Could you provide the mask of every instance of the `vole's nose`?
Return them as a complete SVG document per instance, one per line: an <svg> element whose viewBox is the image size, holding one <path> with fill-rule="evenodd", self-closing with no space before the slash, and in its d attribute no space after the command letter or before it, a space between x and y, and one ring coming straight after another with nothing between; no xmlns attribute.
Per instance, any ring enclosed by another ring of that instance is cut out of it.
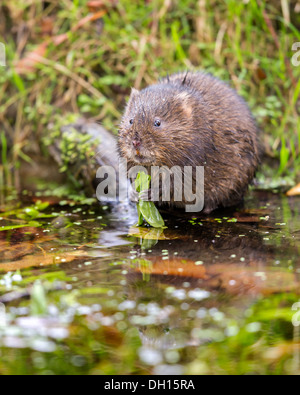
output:
<svg viewBox="0 0 300 395"><path fill-rule="evenodd" d="M136 149L140 147L141 143L139 140L133 140L132 143L134 147L135 149L136 147Z"/></svg>

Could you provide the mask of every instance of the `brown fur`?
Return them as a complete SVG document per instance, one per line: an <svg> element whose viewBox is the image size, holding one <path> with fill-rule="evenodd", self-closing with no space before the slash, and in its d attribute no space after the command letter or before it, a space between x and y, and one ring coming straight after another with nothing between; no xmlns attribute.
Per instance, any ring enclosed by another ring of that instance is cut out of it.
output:
<svg viewBox="0 0 300 395"><path fill-rule="evenodd" d="M240 202L255 174L259 161L259 153L258 130L255 122L245 102L236 92L223 82L208 74L200 73L180 73L171 76L141 91L133 90L120 125L119 140L119 151L121 156L127 159L130 167L138 165L148 167L152 165L169 167L178 166L205 166L205 212L209 212L219 207L231 206ZM154 122L158 118L161 122L161 127L155 127ZM137 150L133 145L132 141L137 141L139 145ZM182 207L182 203L172 202L176 206Z"/></svg>

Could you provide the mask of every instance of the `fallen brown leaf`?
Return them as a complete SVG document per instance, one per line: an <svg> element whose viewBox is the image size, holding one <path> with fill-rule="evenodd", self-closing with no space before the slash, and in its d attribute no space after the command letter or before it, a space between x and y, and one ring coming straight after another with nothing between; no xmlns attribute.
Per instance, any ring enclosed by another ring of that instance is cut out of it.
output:
<svg viewBox="0 0 300 395"><path fill-rule="evenodd" d="M102 332L104 336L106 344L113 346L121 346L121 345L123 342L124 337L122 336L121 332L116 329L115 327L109 326L103 326L102 328Z"/></svg>
<svg viewBox="0 0 300 395"><path fill-rule="evenodd" d="M2 240L0 240L0 246L1 256L0 260L6 261L11 260L16 260L20 259L25 256L33 253L35 249L35 248L33 244L28 242L18 243L14 245L10 245L6 242Z"/></svg>
<svg viewBox="0 0 300 395"><path fill-rule="evenodd" d="M41 20L41 29L42 33L44 36L49 35L51 35L53 31L54 27L54 18L53 16L51 17L46 17Z"/></svg>
<svg viewBox="0 0 300 395"><path fill-rule="evenodd" d="M180 235L178 232L168 229L152 228L142 227L138 227L134 226L129 229L129 234L127 235L137 237L147 240L169 240L182 239L186 239L189 237Z"/></svg>
<svg viewBox="0 0 300 395"><path fill-rule="evenodd" d="M268 295L280 292L290 292L299 289L299 284L294 274L283 270L265 267L263 271L256 266L250 267L243 264L234 264L226 263L222 264L202 265L197 266L194 261L178 257L164 260L160 257L146 258L150 265L145 265L137 266L134 270L143 274L158 275L163 275L167 280L168 276L173 277L172 282L174 285L174 276L178 278L185 277L202 280L202 287L209 290L222 290L227 293L233 295Z"/></svg>
<svg viewBox="0 0 300 395"><path fill-rule="evenodd" d="M87 2L87 6L88 6L90 12L95 12L100 9L107 8L109 4L109 6L114 7L117 5L118 1L119 0L110 0L109 2L106 0L91 0Z"/></svg>
<svg viewBox="0 0 300 395"><path fill-rule="evenodd" d="M275 361L277 361L290 354L295 354L295 352L298 354L300 350L300 344L298 343L294 343L288 342L286 343L279 344L277 345L269 348L264 354L264 358L268 360Z"/></svg>
<svg viewBox="0 0 300 395"><path fill-rule="evenodd" d="M236 218L238 223L257 223L261 222L261 220L259 216L247 215L245 215L238 213L236 214L235 214L234 218Z"/></svg>
<svg viewBox="0 0 300 395"><path fill-rule="evenodd" d="M21 269L32 267L48 266L49 265L66 263L70 263L77 260L81 258L84 259L88 254L82 251L78 253L75 252L59 254L49 253L45 254L41 253L27 256L20 260L17 260L6 263L0 263L0 271L15 271Z"/></svg>
<svg viewBox="0 0 300 395"><path fill-rule="evenodd" d="M103 17L107 12L106 10L102 10L95 13L92 13L88 15L79 21L76 26L72 29L73 32L76 31L88 22L97 20Z"/></svg>
<svg viewBox="0 0 300 395"><path fill-rule="evenodd" d="M296 196L300 195L300 183L294 187L287 192L287 196Z"/></svg>
<svg viewBox="0 0 300 395"><path fill-rule="evenodd" d="M260 67L258 67L256 71L257 75L257 76L259 79L260 80L265 80L267 78L267 74L266 74L265 70Z"/></svg>
<svg viewBox="0 0 300 395"><path fill-rule="evenodd" d="M256 267L247 267L241 264L216 264L208 266L207 270L208 282L205 284L213 288L223 289L230 294L251 294L255 295L259 294L268 295L279 292L289 292L295 290L298 286L296 279L293 273L287 272L280 270L275 270L272 268L265 268L262 272Z"/></svg>
<svg viewBox="0 0 300 395"><path fill-rule="evenodd" d="M148 261L152 263L152 264L148 266L144 266L140 270L145 274L167 275L172 276L188 277L192 277L200 279L206 279L206 268L202 265L197 266L193 260L186 259L178 257L173 257L167 260L164 260L160 257L147 258Z"/></svg>
<svg viewBox="0 0 300 395"><path fill-rule="evenodd" d="M19 74L25 74L34 71L36 66L39 62L39 57L43 57L45 54L48 46L48 42L44 42L37 47L32 51L26 54L26 56L18 61L15 66L15 71Z"/></svg>

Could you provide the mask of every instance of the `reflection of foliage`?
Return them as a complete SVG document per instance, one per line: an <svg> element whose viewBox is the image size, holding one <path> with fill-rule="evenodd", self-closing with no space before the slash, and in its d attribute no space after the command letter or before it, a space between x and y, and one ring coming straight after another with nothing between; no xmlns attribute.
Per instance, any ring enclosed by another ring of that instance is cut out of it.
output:
<svg viewBox="0 0 300 395"><path fill-rule="evenodd" d="M219 374L299 374L300 370L300 366L293 363L293 356L294 350L299 350L299 344L291 321L294 313L292 309L293 304L298 300L299 296L292 294L278 294L260 300L245 312L245 317L241 323L231 321L231 327L236 329L238 333L220 342L214 343L206 347L199 347L199 356L195 361L191 362L188 368L188 373L195 374L198 368L204 373Z"/></svg>
<svg viewBox="0 0 300 395"><path fill-rule="evenodd" d="M139 351L143 340L143 349L164 350L162 356L167 364L178 363L186 374L284 374L299 373L299 367L292 364L294 335L291 320L294 313L291 308L298 298L296 294L282 294L272 295L260 299L245 310L238 307L241 301L221 301L222 308L218 309L218 301L213 294L206 293L204 301L195 303L195 290L186 290L183 297L183 291L172 286L157 288L153 298L153 283L136 283L135 293L141 297L135 301L119 296L109 297L111 290L105 287L82 287L69 291L65 285L74 283L75 279L68 278L64 272L41 273L37 275L28 270L22 272L12 273L0 277L0 296L8 287L15 292L10 297L15 299L13 303L23 306L23 310L7 308L8 331L13 328L20 344L27 344L27 348L18 350L6 347L0 362L0 373L36 374L38 372L51 372L55 374L86 374L91 373L114 374L134 374L146 372L140 360ZM1 342L5 343L6 329L2 327L0 331ZM27 294L24 290L29 290L31 301L21 300ZM181 308L183 301L190 306L187 310ZM29 303L33 308L24 314ZM29 324L31 328L30 335L26 329ZM42 318L35 317L37 313L42 313ZM44 296L47 291L47 302Z"/></svg>
<svg viewBox="0 0 300 395"><path fill-rule="evenodd" d="M2 213L0 215L8 221L15 218L19 219L21 223L17 223L14 225L9 225L0 227L0 231L11 230L29 226L30 227L38 227L42 224L36 221L40 219L52 218L56 215L50 214L46 214L44 211L49 207L49 203L45 202L37 201L35 205Z"/></svg>
<svg viewBox="0 0 300 395"><path fill-rule="evenodd" d="M48 310L47 306L46 293L45 288L41 282L40 281L36 281L33 285L31 292L31 313L33 316L37 316L41 315L42 316L47 314L47 310Z"/></svg>
<svg viewBox="0 0 300 395"><path fill-rule="evenodd" d="M143 280L145 281L149 281L151 273L152 262L148 260L139 258L133 260L132 263L138 267L143 276Z"/></svg>
<svg viewBox="0 0 300 395"><path fill-rule="evenodd" d="M14 327L15 341L20 345L26 346L26 349L1 348L5 351L5 358L1 358L0 365L0 374L35 374L33 372L61 374L83 374L87 373L104 374L120 374L143 373L143 369L139 365L136 355L140 344L137 331L133 328L128 330L122 330L106 325L101 325L97 316L102 316L99 307L84 306L77 301L86 294L106 295L109 290L104 288L92 289L84 288L80 291L69 291L65 290L66 281L70 281L63 272L42 273L38 276L39 280L29 271L23 271L23 277L18 273L0 276L0 296L6 288L13 289L15 294L10 297L17 299L28 295L24 291L24 287L34 284L29 293L31 297L31 312L24 317L24 311L13 309L7 316L7 327L0 327L0 343L5 345L8 334ZM46 302L45 295L46 290L48 293ZM18 317L22 317L18 323ZM38 357L40 363L36 363ZM41 318L36 316L42 314Z"/></svg>

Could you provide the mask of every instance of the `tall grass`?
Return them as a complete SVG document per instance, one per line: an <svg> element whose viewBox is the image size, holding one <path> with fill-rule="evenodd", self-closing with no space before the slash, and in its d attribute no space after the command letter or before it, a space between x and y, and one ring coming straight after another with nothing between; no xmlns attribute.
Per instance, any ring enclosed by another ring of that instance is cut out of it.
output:
<svg viewBox="0 0 300 395"><path fill-rule="evenodd" d="M247 100L263 132L263 140L269 155L278 160L278 166L273 168L274 174L284 175L291 172L296 178L300 173L300 132L299 115L300 67L294 67L291 62L293 42L300 41L300 15L294 2L271 0L250 1L226 0L191 0L107 1L104 9L106 13L101 20L85 23L77 31L73 27L90 13L87 0L42 2L37 0L2 0L2 9L10 19L0 27L0 41L6 42L8 67L0 76L0 122L12 136L13 144L18 147L17 156L39 150L47 136L48 124L54 121L53 114L77 113L98 120L112 132L116 132L120 115L131 87L141 88L168 73L189 69L196 70L203 69L229 82ZM13 66L30 51L36 51L39 45L50 40L46 51L32 70L20 72ZM69 37L58 46L52 37L66 33ZM21 34L21 27L27 33Z"/></svg>
<svg viewBox="0 0 300 395"><path fill-rule="evenodd" d="M0 167L0 206L4 204L5 194L7 186L11 186L11 177L9 169L9 165L7 155L8 146L7 145L7 141L4 132L0 133L1 162Z"/></svg>

